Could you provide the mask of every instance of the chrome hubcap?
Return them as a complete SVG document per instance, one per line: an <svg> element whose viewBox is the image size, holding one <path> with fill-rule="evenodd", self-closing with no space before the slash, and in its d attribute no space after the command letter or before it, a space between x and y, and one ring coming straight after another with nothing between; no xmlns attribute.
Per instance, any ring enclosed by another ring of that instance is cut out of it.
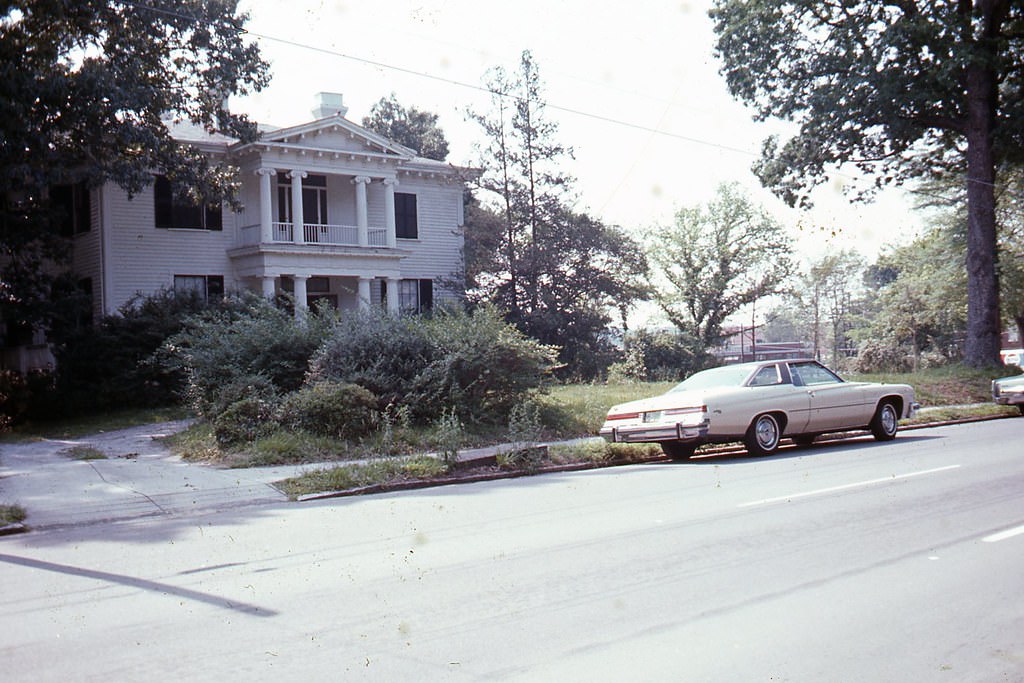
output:
<svg viewBox="0 0 1024 683"><path fill-rule="evenodd" d="M769 448L773 447L777 439L777 428L774 421L770 418L764 417L758 420L756 431L758 442L762 447Z"/></svg>
<svg viewBox="0 0 1024 683"><path fill-rule="evenodd" d="M882 408L881 423L884 430L887 434L891 434L895 432L897 427L897 418L894 410L891 405L887 405Z"/></svg>

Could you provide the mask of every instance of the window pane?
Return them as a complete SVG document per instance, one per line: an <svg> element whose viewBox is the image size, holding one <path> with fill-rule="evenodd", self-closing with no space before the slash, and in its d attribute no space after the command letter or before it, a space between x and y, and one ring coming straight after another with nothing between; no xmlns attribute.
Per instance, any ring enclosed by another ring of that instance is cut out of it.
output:
<svg viewBox="0 0 1024 683"><path fill-rule="evenodd" d="M398 238L414 239L418 237L417 209L416 195L408 193L395 193L395 200L396 226L396 234Z"/></svg>

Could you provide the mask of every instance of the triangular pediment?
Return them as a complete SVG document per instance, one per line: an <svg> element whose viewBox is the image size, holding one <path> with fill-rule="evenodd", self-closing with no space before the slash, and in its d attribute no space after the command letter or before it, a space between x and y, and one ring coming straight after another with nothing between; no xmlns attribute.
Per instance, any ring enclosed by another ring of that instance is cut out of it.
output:
<svg viewBox="0 0 1024 683"><path fill-rule="evenodd" d="M300 125L266 131L261 134L261 142L308 148L325 151L392 156L398 159L407 159L415 156L416 152L362 127L340 116L331 116Z"/></svg>

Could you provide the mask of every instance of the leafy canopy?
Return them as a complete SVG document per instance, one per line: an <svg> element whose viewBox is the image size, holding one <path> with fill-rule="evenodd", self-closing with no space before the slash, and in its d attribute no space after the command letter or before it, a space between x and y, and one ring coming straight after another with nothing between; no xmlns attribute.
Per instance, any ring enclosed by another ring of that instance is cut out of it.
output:
<svg viewBox="0 0 1024 683"><path fill-rule="evenodd" d="M166 119L175 119L243 140L256 136L255 126L244 117L226 112L222 105L228 95L258 91L270 80L256 45L244 39L245 14L237 12L235 0L173 0L156 5L117 1L13 0L0 9L0 189L0 248L5 256L0 302L4 319L30 319L48 293L45 265L66 257L47 198L50 187L84 179L92 186L110 180L134 194L152 181L152 173L159 170L209 202L234 196L233 170L213 163L197 149L176 144L169 134Z"/></svg>
<svg viewBox="0 0 1024 683"><path fill-rule="evenodd" d="M389 97L383 97L373 105L369 114L361 121L364 127L400 144L415 150L423 157L444 162L449 152L449 146L443 130L438 126L438 114L419 110L414 107L405 107L399 103L393 92Z"/></svg>
<svg viewBox="0 0 1024 683"><path fill-rule="evenodd" d="M718 187L716 198L704 206L679 209L674 225L661 227L655 232L648 254L655 267L655 277L664 280L668 287L656 287L658 302L670 320L680 331L696 340L701 348L706 349L717 344L722 339L722 325L728 317L761 298L778 293L793 270L790 244L779 223L763 209L757 206L734 184L725 184Z"/></svg>

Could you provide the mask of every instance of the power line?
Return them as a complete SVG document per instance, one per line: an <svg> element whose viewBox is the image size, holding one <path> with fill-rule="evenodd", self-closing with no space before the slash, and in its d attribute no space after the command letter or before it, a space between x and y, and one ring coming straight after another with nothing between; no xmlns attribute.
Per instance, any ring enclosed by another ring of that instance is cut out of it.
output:
<svg viewBox="0 0 1024 683"><path fill-rule="evenodd" d="M293 40L252 31L223 21L222 27L242 35L352 61L383 69L431 80L493 96L522 101L521 97L511 93L500 92L483 86L414 69L395 65ZM754 158L760 157L758 153L696 137L676 133L662 129L549 102L544 102L545 108L653 134ZM148 11L190 21L198 25L210 23L197 16L126 0L122 0L123 5L139 10ZM959 201L930 191L903 187L903 191L940 200L948 204L955 204ZM967 177L966 183L976 183L998 188L999 184ZM831 175L852 180L860 180L856 176L836 170Z"/></svg>

